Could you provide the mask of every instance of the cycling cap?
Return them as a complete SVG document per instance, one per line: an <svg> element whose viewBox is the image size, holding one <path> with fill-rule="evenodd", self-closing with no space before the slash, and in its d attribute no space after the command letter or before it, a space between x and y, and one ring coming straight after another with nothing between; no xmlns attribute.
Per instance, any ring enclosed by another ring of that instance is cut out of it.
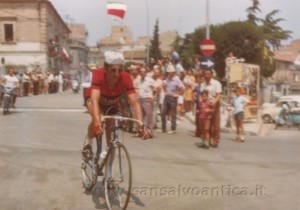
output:
<svg viewBox="0 0 300 210"><path fill-rule="evenodd" d="M122 53L113 51L106 51L104 54L105 63L109 64L110 65L114 65L123 64L124 62L124 57Z"/></svg>

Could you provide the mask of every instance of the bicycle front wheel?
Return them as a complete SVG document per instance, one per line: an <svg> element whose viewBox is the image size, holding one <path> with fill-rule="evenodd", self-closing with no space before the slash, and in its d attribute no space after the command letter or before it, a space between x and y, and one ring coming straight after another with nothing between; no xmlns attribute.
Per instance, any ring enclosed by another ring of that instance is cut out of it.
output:
<svg viewBox="0 0 300 210"><path fill-rule="evenodd" d="M83 149L82 156L81 168L82 174L82 180L83 186L88 194L89 191L90 192L95 185L97 181L98 173L98 164L99 154L97 154L97 150L98 146L101 142L100 141L102 140L94 138L97 140L93 140L93 144L91 146L91 150L85 151Z"/></svg>
<svg viewBox="0 0 300 210"><path fill-rule="evenodd" d="M107 159L106 165L104 185L105 189L105 193L106 201L107 205L110 210L117 209L126 209L130 198L131 193L132 181L132 171L131 164L128 152L124 145L120 143L118 143L112 147L108 155L109 155Z"/></svg>

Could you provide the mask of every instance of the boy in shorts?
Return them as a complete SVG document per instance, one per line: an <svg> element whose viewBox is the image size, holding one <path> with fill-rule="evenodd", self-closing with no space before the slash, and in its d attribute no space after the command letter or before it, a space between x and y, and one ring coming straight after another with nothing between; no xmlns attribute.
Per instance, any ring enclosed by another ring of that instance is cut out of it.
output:
<svg viewBox="0 0 300 210"><path fill-rule="evenodd" d="M241 89L239 88L238 87L235 91L236 96L232 99L232 102L231 102L234 108L234 117L236 125L236 130L237 136L235 140L235 141L240 142L244 142L244 129L243 125L244 115L244 108L247 103L249 103L249 100L241 94Z"/></svg>

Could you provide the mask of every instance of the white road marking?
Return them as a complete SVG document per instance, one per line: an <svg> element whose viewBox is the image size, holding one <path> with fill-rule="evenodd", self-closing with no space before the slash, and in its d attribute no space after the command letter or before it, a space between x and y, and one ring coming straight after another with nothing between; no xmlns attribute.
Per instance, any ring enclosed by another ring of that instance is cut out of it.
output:
<svg viewBox="0 0 300 210"><path fill-rule="evenodd" d="M55 109L47 108L17 108L15 109L10 109L10 112L86 112L86 109L69 109L65 108L64 110L64 108L60 109L56 108L58 109L53 108Z"/></svg>

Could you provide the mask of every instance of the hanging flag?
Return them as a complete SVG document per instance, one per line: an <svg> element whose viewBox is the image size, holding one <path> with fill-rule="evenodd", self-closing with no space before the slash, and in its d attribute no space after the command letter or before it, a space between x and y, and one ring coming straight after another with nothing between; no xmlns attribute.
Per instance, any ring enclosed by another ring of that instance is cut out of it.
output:
<svg viewBox="0 0 300 210"><path fill-rule="evenodd" d="M63 47L62 50L62 55L69 63L71 61L70 56L66 49Z"/></svg>
<svg viewBox="0 0 300 210"><path fill-rule="evenodd" d="M107 5L107 12L108 14L116 16L121 18L122 19L123 19L126 11L127 6L125 4L117 2L108 2Z"/></svg>

